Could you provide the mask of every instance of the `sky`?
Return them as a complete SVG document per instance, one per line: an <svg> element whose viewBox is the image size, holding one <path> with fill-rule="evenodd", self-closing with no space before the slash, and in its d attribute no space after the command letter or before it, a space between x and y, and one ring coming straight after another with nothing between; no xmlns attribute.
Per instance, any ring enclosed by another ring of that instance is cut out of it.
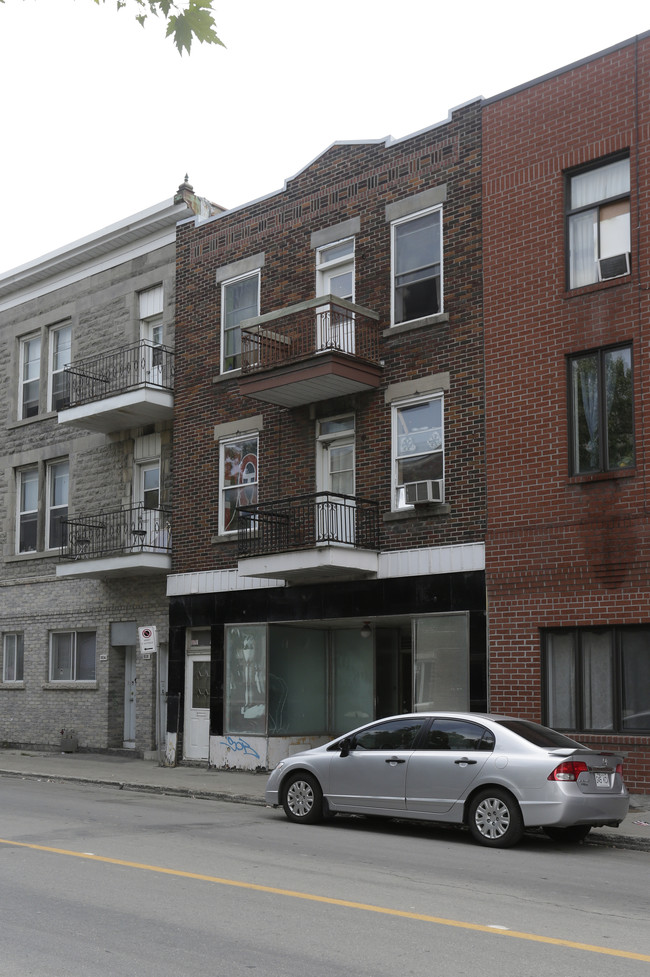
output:
<svg viewBox="0 0 650 977"><path fill-rule="evenodd" d="M134 20L134 0L118 13L115 0L98 5L89 0L8 0L0 6L0 90L2 94L2 136L0 140L0 184L3 188L0 227L0 273L22 265L171 197L187 174L195 192L229 209L283 188L284 183L336 141L398 138L447 119L450 109L479 97L490 97L590 55L650 29L649 0L630 0L614 10L610 0L547 0L543 3L507 0L448 2L441 0L343 0L213 0L217 30L226 47L194 44L190 55L179 56L162 18L150 18L143 29Z"/></svg>

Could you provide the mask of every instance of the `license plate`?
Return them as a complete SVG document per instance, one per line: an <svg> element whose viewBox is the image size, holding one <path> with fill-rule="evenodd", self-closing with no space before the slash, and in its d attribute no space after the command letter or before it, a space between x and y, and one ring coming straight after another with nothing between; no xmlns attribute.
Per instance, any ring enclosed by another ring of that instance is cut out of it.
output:
<svg viewBox="0 0 650 977"><path fill-rule="evenodd" d="M603 788L610 788L610 775L606 773L595 773L595 783L596 787Z"/></svg>

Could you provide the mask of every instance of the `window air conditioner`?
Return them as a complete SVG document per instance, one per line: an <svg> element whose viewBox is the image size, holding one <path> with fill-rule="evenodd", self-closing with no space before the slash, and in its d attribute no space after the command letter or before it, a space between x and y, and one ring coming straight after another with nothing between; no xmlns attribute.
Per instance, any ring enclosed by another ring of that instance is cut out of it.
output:
<svg viewBox="0 0 650 977"><path fill-rule="evenodd" d="M414 505L434 502L442 502L442 480L424 480L416 482L405 483L404 487L405 491L405 503Z"/></svg>
<svg viewBox="0 0 650 977"><path fill-rule="evenodd" d="M621 254L612 256L604 257L598 259L598 269L599 281L607 280L626 275L630 273L630 253L626 252Z"/></svg>

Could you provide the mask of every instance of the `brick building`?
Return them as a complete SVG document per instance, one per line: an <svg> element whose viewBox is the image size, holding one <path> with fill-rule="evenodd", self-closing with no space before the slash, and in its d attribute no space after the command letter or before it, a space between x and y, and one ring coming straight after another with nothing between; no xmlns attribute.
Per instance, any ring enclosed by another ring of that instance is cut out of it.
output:
<svg viewBox="0 0 650 977"><path fill-rule="evenodd" d="M2 670L0 674L0 740L2 744L60 748L64 729L67 746L83 749L131 748L143 754L158 744L165 702L156 693L166 682L167 610L165 575L170 569L171 450L176 222L198 212L215 212L184 183L176 197L0 276L0 501ZM139 653L138 626L155 626L160 642L160 655Z"/></svg>
<svg viewBox="0 0 650 977"><path fill-rule="evenodd" d="M169 753L183 759L250 768L273 766L279 757L373 718L427 705L485 710L487 699L484 555L485 521L483 347L481 293L481 105L477 102L455 109L449 120L400 140L334 144L273 194L205 221L187 221L178 228L177 269L173 572L170 577Z"/></svg>
<svg viewBox="0 0 650 977"><path fill-rule="evenodd" d="M649 435L647 394L650 249L650 35L645 34L483 103L483 211L488 523L486 540L490 646L490 709L538 720L575 734L583 742L627 752L626 779L633 790L650 794L650 528L647 499Z"/></svg>

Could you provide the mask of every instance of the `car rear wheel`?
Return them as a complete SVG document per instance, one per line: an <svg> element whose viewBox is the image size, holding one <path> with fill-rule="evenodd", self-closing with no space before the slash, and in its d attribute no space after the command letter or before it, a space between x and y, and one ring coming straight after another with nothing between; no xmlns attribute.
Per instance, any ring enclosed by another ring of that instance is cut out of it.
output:
<svg viewBox="0 0 650 977"><path fill-rule="evenodd" d="M312 824L321 821L323 815L322 806L322 791L316 778L309 774L300 772L291 776L285 784L283 794L283 808L288 819L295 822Z"/></svg>
<svg viewBox="0 0 650 977"><path fill-rule="evenodd" d="M585 839L591 830L591 826L587 825L575 825L563 828L553 827L546 827L543 829L545 834L551 839L558 842L571 843L578 843Z"/></svg>
<svg viewBox="0 0 650 977"><path fill-rule="evenodd" d="M523 821L519 806L511 794L497 787L479 792L473 799L469 807L468 826L472 837L482 845L497 848L505 848L518 844L523 834Z"/></svg>

